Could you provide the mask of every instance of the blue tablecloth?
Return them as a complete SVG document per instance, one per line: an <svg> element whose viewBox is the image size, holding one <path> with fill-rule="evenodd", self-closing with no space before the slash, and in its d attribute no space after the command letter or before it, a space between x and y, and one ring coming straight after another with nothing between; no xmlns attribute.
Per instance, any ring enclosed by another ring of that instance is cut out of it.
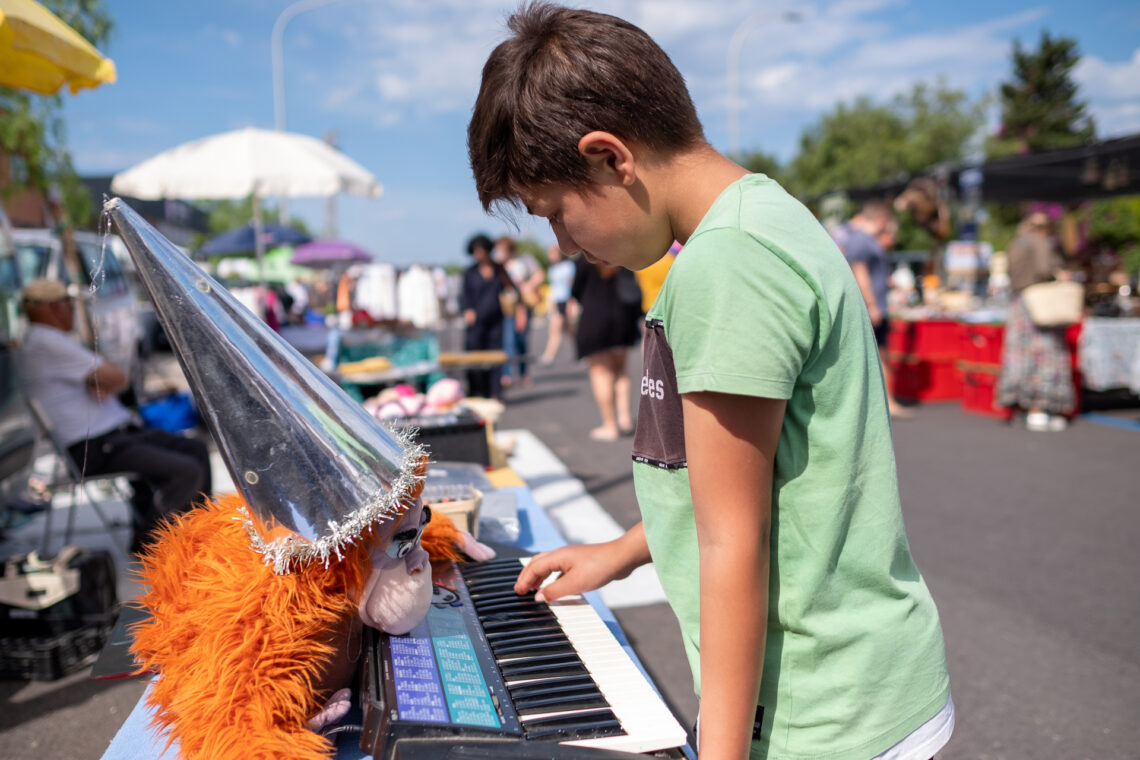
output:
<svg viewBox="0 0 1140 760"><path fill-rule="evenodd" d="M150 729L151 711L145 706L145 692L112 741L101 760L148 760L161 757L165 741ZM519 532L515 545L530 552L546 551L563 545L565 541L546 513L535 501L529 490L524 487L499 488L500 492L514 494L518 508ZM641 666L613 614L596 593L588 593L586 597L634 661ZM338 744L336 760L363 760L368 757L359 747L359 737L347 734ZM178 757L173 747L165 757L174 760Z"/></svg>

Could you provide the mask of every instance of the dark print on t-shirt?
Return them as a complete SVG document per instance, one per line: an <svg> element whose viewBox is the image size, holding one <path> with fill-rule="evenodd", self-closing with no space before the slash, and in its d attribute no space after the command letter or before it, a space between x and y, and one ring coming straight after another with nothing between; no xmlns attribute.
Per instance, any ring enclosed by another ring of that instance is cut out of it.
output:
<svg viewBox="0 0 1140 760"><path fill-rule="evenodd" d="M659 320L647 320L643 348L643 374L640 384L640 401L637 425L632 452L634 461L670 469L687 467L681 398L678 392L673 356L665 336L663 323Z"/></svg>

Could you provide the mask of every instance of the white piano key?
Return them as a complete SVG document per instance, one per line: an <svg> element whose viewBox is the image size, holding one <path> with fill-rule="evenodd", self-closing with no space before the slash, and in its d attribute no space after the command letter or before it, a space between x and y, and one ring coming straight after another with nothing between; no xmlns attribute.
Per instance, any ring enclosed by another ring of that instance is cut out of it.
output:
<svg viewBox="0 0 1140 760"><path fill-rule="evenodd" d="M651 684L588 601L581 596L570 596L550 603L550 607L595 682L625 730L625 735L562 742L570 745L602 748L630 752L651 752L681 746L687 742L686 733ZM519 561L525 564L527 557Z"/></svg>

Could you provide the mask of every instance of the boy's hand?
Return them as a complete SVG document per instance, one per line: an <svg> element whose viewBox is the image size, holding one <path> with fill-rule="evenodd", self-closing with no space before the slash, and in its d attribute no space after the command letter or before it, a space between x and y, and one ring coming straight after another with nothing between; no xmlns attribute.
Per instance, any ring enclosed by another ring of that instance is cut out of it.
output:
<svg viewBox="0 0 1140 760"><path fill-rule="evenodd" d="M544 587L535 596L540 601L553 601L564 596L584 593L598 588L611 581L627 577L636 567L650 561L643 531L639 524L622 537L606 543L571 545L537 555L523 568L515 584L515 592L521 594L540 587L553 572L560 572L561 576Z"/></svg>

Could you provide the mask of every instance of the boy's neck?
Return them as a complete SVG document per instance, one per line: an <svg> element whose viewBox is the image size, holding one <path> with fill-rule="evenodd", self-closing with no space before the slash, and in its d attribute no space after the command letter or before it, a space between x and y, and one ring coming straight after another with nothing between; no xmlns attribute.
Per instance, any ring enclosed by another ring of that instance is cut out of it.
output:
<svg viewBox="0 0 1140 760"><path fill-rule="evenodd" d="M654 168L654 183L660 189L676 240L683 246L716 200L724 190L749 172L706 143L692 150L677 155Z"/></svg>

